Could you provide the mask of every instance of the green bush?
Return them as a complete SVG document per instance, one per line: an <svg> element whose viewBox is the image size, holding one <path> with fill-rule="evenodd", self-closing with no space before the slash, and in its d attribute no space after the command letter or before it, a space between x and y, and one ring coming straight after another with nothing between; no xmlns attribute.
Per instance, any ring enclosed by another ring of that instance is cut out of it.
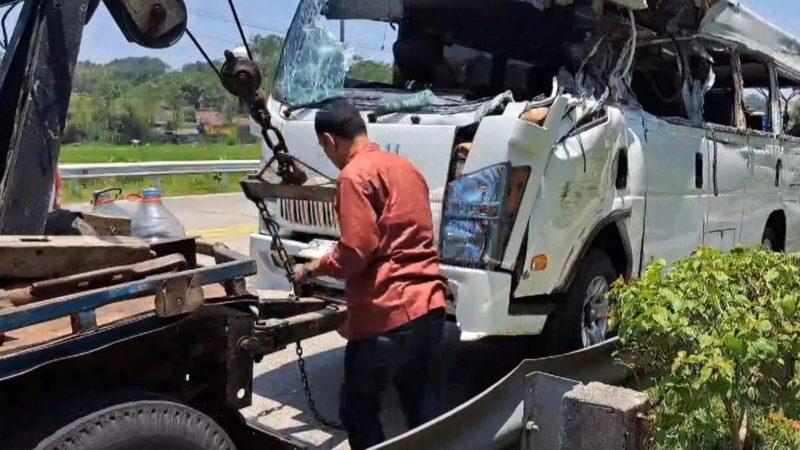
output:
<svg viewBox="0 0 800 450"><path fill-rule="evenodd" d="M691 257L674 263L667 271L665 261L653 261L641 278L626 285L618 283L610 294L620 323L621 359L640 372L653 376L656 384L648 391L653 401L654 445L661 449L799 448L800 436L794 428L774 419L778 413L783 420L800 417L800 379L796 377L794 357L800 349L800 256L767 252L761 249L736 248L729 255L703 248Z"/></svg>

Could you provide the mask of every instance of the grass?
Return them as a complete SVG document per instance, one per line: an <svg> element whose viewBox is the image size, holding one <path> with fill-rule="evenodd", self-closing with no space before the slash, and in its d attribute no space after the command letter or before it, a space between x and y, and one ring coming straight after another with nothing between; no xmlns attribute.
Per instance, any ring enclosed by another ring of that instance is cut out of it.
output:
<svg viewBox="0 0 800 450"><path fill-rule="evenodd" d="M133 177L98 179L76 180L65 180L64 185L62 203L87 203L91 201L93 191L118 187L123 189L123 197L129 194L138 193L147 188L156 187L160 188L163 196L205 195L209 194L233 192L242 192L238 182L245 177L247 173L230 173L228 174L213 174L181 175L158 177Z"/></svg>
<svg viewBox="0 0 800 450"><path fill-rule="evenodd" d="M62 146L60 157L60 164L77 163L147 162L156 161L179 161L260 159L260 148L259 144L237 145L214 144L154 145L147 147L116 146L101 144ZM232 173L228 174L213 174L181 175L158 177L130 177L78 180L64 180L62 203L86 203L91 200L93 191L114 187L123 188L123 195L140 192L145 188L160 187L164 196L202 195L218 193L240 192L239 181L247 174L243 173Z"/></svg>
<svg viewBox="0 0 800 450"><path fill-rule="evenodd" d="M187 144L179 145L169 144L134 147L128 146L117 146L105 144L84 144L82 145L66 145L62 147L60 155L60 163L64 164L73 163L101 163L126 162L179 161L221 160L260 159L260 148L259 144L228 145L224 144Z"/></svg>

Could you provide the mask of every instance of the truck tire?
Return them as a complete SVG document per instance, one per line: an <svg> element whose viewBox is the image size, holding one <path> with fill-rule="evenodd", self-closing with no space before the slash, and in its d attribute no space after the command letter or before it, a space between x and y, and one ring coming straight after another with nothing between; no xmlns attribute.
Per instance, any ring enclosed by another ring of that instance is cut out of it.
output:
<svg viewBox="0 0 800 450"><path fill-rule="evenodd" d="M235 450L235 446L225 431L208 416L187 406L167 401L137 401L112 406L82 417L64 426L38 444L34 450L224 450Z"/></svg>
<svg viewBox="0 0 800 450"><path fill-rule="evenodd" d="M564 297L548 317L543 333L545 352L551 355L561 354L598 344L608 338L608 317L610 306L605 296L611 285L618 275L610 258L603 250L593 249L582 260L576 276Z"/></svg>

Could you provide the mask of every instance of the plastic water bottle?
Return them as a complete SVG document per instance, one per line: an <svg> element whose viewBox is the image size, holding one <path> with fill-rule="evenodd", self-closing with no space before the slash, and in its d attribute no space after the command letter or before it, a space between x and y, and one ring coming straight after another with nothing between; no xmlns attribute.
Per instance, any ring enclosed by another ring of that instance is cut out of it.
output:
<svg viewBox="0 0 800 450"><path fill-rule="evenodd" d="M151 189L143 190L140 200L140 204L132 218L131 231L134 236L155 241L164 239L185 237L185 231L183 226L174 214L171 213L162 203L160 189Z"/></svg>
<svg viewBox="0 0 800 450"><path fill-rule="evenodd" d="M129 212L115 203L122 193L122 188L112 188L93 192L92 208L92 212L98 214L110 216L130 218Z"/></svg>

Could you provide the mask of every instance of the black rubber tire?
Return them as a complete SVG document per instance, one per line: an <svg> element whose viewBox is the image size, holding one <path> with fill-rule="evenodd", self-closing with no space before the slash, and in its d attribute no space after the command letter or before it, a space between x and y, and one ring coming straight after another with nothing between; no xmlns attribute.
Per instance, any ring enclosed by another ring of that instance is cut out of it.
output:
<svg viewBox="0 0 800 450"><path fill-rule="evenodd" d="M64 426L37 444L34 450L223 450L235 450L235 446L225 431L208 416L187 406L168 401L135 401L109 407L82 417Z"/></svg>
<svg viewBox="0 0 800 450"><path fill-rule="evenodd" d="M551 355L563 354L583 348L583 342L581 334L581 328L585 295L591 281L598 276L603 276L610 285L618 276L611 259L603 250L593 249L582 260L576 276L564 297L548 317L542 334L546 354Z"/></svg>
<svg viewBox="0 0 800 450"><path fill-rule="evenodd" d="M764 231L762 238L762 245L766 250L766 241L769 240L770 246L769 250L774 252L778 252L780 243L779 244L778 235L770 225L767 225Z"/></svg>

